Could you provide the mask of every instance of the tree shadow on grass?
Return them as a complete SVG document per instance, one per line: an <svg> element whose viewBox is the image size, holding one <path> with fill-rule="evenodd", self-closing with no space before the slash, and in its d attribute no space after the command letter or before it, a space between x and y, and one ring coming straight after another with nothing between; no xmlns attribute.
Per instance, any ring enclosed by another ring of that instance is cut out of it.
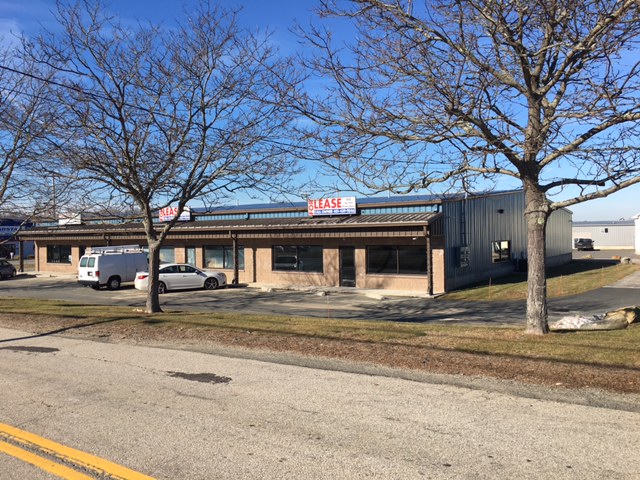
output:
<svg viewBox="0 0 640 480"><path fill-rule="evenodd" d="M66 332L68 331L85 328L97 325L106 324L115 322L126 319L130 319L130 317L118 317L115 318L87 323L65 327L42 333L29 335L21 337L17 337L5 339L0 339L0 343L4 343L16 341L26 340L44 337Z"/></svg>

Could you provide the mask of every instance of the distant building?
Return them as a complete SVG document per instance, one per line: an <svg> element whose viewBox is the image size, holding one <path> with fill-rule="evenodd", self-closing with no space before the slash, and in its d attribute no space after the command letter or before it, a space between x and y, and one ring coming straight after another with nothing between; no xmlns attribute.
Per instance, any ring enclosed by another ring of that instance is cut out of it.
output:
<svg viewBox="0 0 640 480"><path fill-rule="evenodd" d="M349 197L311 199L307 202L193 208L172 228L160 253L161 261L187 263L203 268L220 269L232 278L236 262L239 283L258 283L279 286L347 287L432 293L439 293L527 269L527 235L524 214L525 201L522 190L463 195L357 198ZM71 222L66 220L47 225L40 225L21 233L19 238L36 242L36 271L77 272L79 259L88 246L147 244L139 218L126 223L116 218L93 219L77 217ZM547 265L552 266L571 261L571 211L562 209L552 214L547 227ZM172 219L177 212L170 207L160 210L157 224Z"/></svg>
<svg viewBox="0 0 640 480"><path fill-rule="evenodd" d="M636 241L636 234L634 220L620 220L618 221L595 221L573 222L572 231L573 242L580 238L588 238L593 240L594 244L594 249L598 250L605 249L633 249Z"/></svg>
<svg viewBox="0 0 640 480"><path fill-rule="evenodd" d="M22 221L18 219L5 218L0 220L0 258L19 258L22 252L23 258L33 257L35 253L34 241L24 241L21 244L15 234L31 226L32 224L26 224Z"/></svg>
<svg viewBox="0 0 640 480"><path fill-rule="evenodd" d="M633 217L635 224L635 241L634 245L636 254L640 255L640 214L637 215Z"/></svg>

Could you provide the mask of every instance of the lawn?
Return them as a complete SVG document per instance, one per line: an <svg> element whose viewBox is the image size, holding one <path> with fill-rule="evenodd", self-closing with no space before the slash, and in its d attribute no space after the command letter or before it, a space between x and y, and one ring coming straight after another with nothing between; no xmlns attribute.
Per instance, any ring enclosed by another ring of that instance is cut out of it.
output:
<svg viewBox="0 0 640 480"><path fill-rule="evenodd" d="M536 336L525 335L521 327L456 326L378 321L358 321L265 315L253 315L212 312L208 313L180 311L148 314L125 307L90 306L57 301L3 298L0 302L2 318L29 319L29 325L36 326L41 322L41 330L89 331L106 328L114 332L145 331L155 337L171 338L178 333L190 338L206 337L206 332L212 332L211 337L238 334L267 335L280 337L351 342L361 345L403 345L443 351L460 352L526 359L540 359L577 364L595 364L603 366L623 366L640 369L640 325L617 331L582 332Z"/></svg>
<svg viewBox="0 0 640 480"><path fill-rule="evenodd" d="M547 276L547 289L549 297L559 297L582 293L611 284L637 271L640 266L635 264L620 264L619 262L591 260L587 261L574 260L568 264L549 269ZM452 300L465 300L469 301L490 300L525 300L527 295L526 274L518 274L489 280L478 285L448 293L444 298Z"/></svg>

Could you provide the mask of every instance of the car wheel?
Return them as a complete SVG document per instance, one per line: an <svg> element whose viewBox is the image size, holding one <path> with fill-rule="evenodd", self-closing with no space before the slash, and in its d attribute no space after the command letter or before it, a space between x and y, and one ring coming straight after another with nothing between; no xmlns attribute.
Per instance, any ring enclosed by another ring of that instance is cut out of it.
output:
<svg viewBox="0 0 640 480"><path fill-rule="evenodd" d="M158 292L159 294L163 294L167 292L167 288L165 283L161 282L159 282L158 287Z"/></svg>
<svg viewBox="0 0 640 480"><path fill-rule="evenodd" d="M214 290L218 288L218 283L217 279L213 278L207 278L204 283L204 288L208 290Z"/></svg>
<svg viewBox="0 0 640 480"><path fill-rule="evenodd" d="M120 287L121 283L120 278L118 277L111 277L108 282L106 287L110 290L116 290Z"/></svg>

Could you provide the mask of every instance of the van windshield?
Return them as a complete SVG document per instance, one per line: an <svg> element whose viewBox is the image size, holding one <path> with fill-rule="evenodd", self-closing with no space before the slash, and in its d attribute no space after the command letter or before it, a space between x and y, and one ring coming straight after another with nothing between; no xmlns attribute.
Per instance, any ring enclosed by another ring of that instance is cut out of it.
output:
<svg viewBox="0 0 640 480"><path fill-rule="evenodd" d="M90 257L88 258L87 267L91 268L95 266L95 257Z"/></svg>
<svg viewBox="0 0 640 480"><path fill-rule="evenodd" d="M82 267L86 267L87 265L87 259L86 257L82 257L80 260L79 266Z"/></svg>

